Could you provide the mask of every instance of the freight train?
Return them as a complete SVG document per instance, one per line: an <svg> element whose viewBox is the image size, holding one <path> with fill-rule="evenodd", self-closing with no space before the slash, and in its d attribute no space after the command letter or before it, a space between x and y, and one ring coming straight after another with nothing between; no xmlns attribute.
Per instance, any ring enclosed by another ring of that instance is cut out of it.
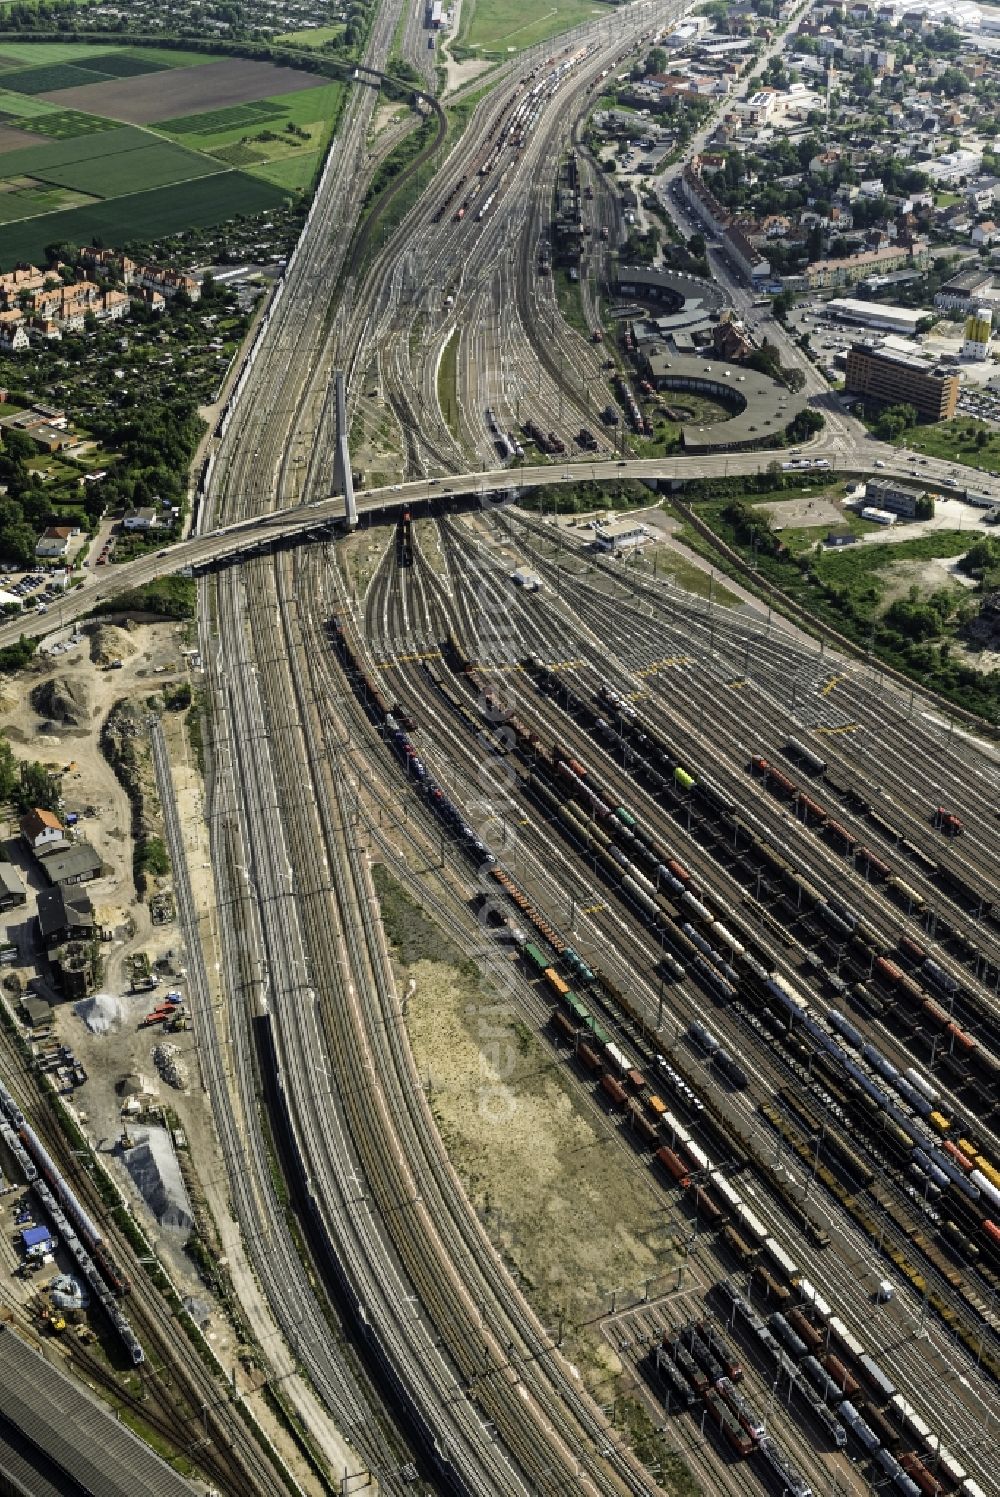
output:
<svg viewBox="0 0 1000 1497"><path fill-rule="evenodd" d="M983 1497L981 1486L965 1471L959 1459L947 1449L841 1319L826 1305L818 1305L798 1288L799 1298L810 1307L774 1312L766 1318L758 1312L736 1284L724 1278L712 1290L725 1307L729 1326L737 1326L776 1366L778 1379L786 1378L814 1409L816 1399L827 1410L821 1422L840 1449L853 1443L863 1456L874 1461L886 1476L892 1490L906 1497L926 1497L930 1494L958 1491L964 1497ZM903 1444L908 1448L897 1460L894 1454Z"/></svg>

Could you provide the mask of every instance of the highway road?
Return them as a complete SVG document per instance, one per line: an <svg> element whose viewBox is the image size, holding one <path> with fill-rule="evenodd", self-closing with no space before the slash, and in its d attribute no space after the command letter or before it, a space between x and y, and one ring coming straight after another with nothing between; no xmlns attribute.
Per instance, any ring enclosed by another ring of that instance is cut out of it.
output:
<svg viewBox="0 0 1000 1497"><path fill-rule="evenodd" d="M112 565L53 605L44 616L29 611L0 625L0 646L14 643L21 635L36 639L88 615L95 607L125 591L190 567L204 568L251 551L264 544L297 537L315 538L330 525L343 519L343 498L336 494L252 517L238 519L119 565ZM700 455L645 459L589 461L499 468L420 479L356 492L359 516L372 519L403 504L431 503L444 495L485 497L506 491L619 479L658 480L729 477L766 472L772 462L788 461L788 448L711 456ZM931 460L919 468L915 457L904 458L874 441L861 442L846 456L821 437L801 450L806 456L828 459L831 472L863 477L874 473L876 461L884 466L884 476L918 481L947 494L962 495L965 476L954 477L951 464ZM994 492L1000 505L1000 481L976 474L976 492Z"/></svg>

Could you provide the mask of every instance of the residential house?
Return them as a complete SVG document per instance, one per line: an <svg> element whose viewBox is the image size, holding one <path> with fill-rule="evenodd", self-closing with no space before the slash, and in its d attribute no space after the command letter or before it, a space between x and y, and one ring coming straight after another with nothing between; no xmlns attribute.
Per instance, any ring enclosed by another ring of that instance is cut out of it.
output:
<svg viewBox="0 0 1000 1497"><path fill-rule="evenodd" d="M183 292L194 302L199 301L201 294L201 286L197 279L185 273L168 268L145 266L136 266L128 284L135 285L144 290L159 291L168 301Z"/></svg>
<svg viewBox="0 0 1000 1497"><path fill-rule="evenodd" d="M131 531L148 531L157 527L159 522L157 512L153 507L143 507L131 514L125 516L123 522L124 529Z"/></svg>
<svg viewBox="0 0 1000 1497"><path fill-rule="evenodd" d="M972 243L978 247L991 245L1000 240L1000 231L993 220L987 220L974 226L970 236Z"/></svg>
<svg viewBox="0 0 1000 1497"><path fill-rule="evenodd" d="M24 884L18 869L10 863L5 861L0 861L0 910L7 910L16 906L23 906L26 902L26 893Z"/></svg>
<svg viewBox="0 0 1000 1497"><path fill-rule="evenodd" d="M79 527L67 526L54 526L46 528L36 544L35 555L40 558L51 559L61 559L68 555L71 542L80 535Z"/></svg>
<svg viewBox="0 0 1000 1497"><path fill-rule="evenodd" d="M20 819L19 826L22 838L29 849L38 857L50 848L65 845L66 833L61 822L55 814L45 808L33 808Z"/></svg>
<svg viewBox="0 0 1000 1497"><path fill-rule="evenodd" d="M11 309L0 312L0 349L10 352L19 352L29 348L29 341L25 325L25 318L19 310Z"/></svg>
<svg viewBox="0 0 1000 1497"><path fill-rule="evenodd" d="M888 245L876 250L865 251L845 258L821 260L809 266L805 273L810 289L849 285L869 275L874 271L883 271L914 263L922 263L924 257L923 253L911 255L910 249L901 245Z"/></svg>

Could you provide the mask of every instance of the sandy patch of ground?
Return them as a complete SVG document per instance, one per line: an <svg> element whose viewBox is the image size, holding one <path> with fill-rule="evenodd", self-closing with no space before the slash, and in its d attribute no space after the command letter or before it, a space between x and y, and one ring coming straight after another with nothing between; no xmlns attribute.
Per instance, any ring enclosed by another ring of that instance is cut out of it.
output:
<svg viewBox="0 0 1000 1497"><path fill-rule="evenodd" d="M409 113L408 105L397 103L387 103L379 106L374 115L371 128L371 133L373 140L397 123Z"/></svg>
<svg viewBox="0 0 1000 1497"><path fill-rule="evenodd" d="M378 567L379 563L392 534L390 527L382 526L361 527L353 534L337 542L338 558L343 569L355 601L360 602Z"/></svg>
<svg viewBox="0 0 1000 1497"><path fill-rule="evenodd" d="M965 575L957 569L958 558L930 558L894 562L888 573L881 606L883 612L897 599L908 596L911 587L916 587L920 594L929 594L940 589L959 586L974 594L977 585L976 580Z"/></svg>
<svg viewBox="0 0 1000 1497"><path fill-rule="evenodd" d="M495 62L487 59L470 58L460 61L453 60L450 51L442 49L446 64L446 85L442 97L455 93L473 82L484 73L495 67Z"/></svg>
<svg viewBox="0 0 1000 1497"><path fill-rule="evenodd" d="M484 59L472 58L457 62L451 55L451 45L460 32L462 0L456 0L451 9L449 38L440 45L439 56L444 61L446 73L445 84L442 97L456 92L473 81L484 72L495 66L494 62Z"/></svg>
<svg viewBox="0 0 1000 1497"><path fill-rule="evenodd" d="M834 501L821 497L809 498L802 496L759 507L770 520L776 530L787 528L833 527L843 524L844 513L842 507Z"/></svg>
<svg viewBox="0 0 1000 1497"><path fill-rule="evenodd" d="M515 1269L540 1313L579 1328L607 1310L616 1289L634 1294L647 1281L668 1274L674 1262L664 1196L645 1169L589 1114L568 1072L568 1062L511 1010L484 993L475 979L446 964L421 959L408 969L417 986L407 1005L407 1022L420 1074L429 1079L431 1103L446 1146L487 1228Z"/></svg>

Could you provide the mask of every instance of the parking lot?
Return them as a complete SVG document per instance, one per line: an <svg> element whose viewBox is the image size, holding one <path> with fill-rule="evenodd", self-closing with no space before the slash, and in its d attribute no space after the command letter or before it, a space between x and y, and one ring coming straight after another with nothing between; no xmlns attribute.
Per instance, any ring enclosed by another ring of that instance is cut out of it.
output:
<svg viewBox="0 0 1000 1497"><path fill-rule="evenodd" d="M960 414L976 418L989 423L1000 423L1000 390L990 387L965 386L962 390L959 397L957 410Z"/></svg>
<svg viewBox="0 0 1000 1497"><path fill-rule="evenodd" d="M0 576L0 606L15 601L24 606L34 604L37 612L43 613L63 596L64 588L61 582L53 580L53 573L39 572L21 574L15 572Z"/></svg>

